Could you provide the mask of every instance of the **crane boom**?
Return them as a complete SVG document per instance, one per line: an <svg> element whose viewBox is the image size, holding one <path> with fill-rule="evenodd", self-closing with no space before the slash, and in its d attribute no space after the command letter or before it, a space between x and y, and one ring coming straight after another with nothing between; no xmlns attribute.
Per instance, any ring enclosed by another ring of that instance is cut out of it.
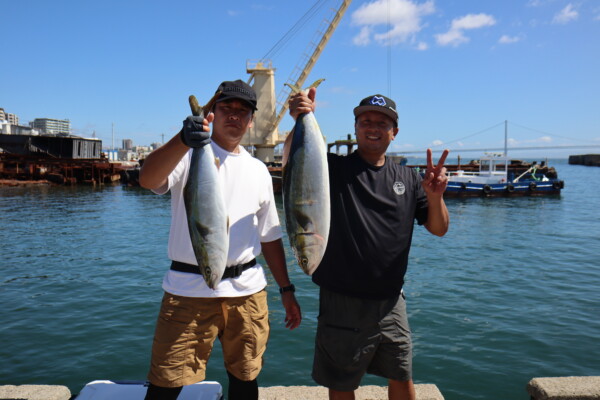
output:
<svg viewBox="0 0 600 400"><path fill-rule="evenodd" d="M321 25L288 79L276 98L275 93L275 71L270 60L262 59L257 62L247 61L246 71L250 74L249 80L257 94L258 108L255 114L254 123L240 143L241 145L252 147L253 156L266 163L275 162L274 147L283 142L278 131L278 127L287 110L291 91L288 85L302 87L311 71L350 4L352 0L337 0L338 7L331 10L330 23L326 18Z"/></svg>
<svg viewBox="0 0 600 400"><path fill-rule="evenodd" d="M302 87L315 64L328 42L350 4L352 0L343 0L319 42L314 48L295 82L288 82L298 87ZM284 89L285 99L281 104L280 110L273 121L271 131L273 131L280 123L288 108L288 102L291 95L290 89L286 86L283 86L288 89Z"/></svg>

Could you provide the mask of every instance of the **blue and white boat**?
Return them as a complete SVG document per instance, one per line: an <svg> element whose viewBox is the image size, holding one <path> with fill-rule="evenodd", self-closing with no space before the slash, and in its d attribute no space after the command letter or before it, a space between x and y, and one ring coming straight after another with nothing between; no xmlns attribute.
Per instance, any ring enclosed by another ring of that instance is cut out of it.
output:
<svg viewBox="0 0 600 400"><path fill-rule="evenodd" d="M564 182L555 177L551 178L540 172L541 166L535 163L517 176L511 168L510 159L506 156L491 154L481 158L479 162L479 171L470 172L459 169L447 172L449 180L447 188L444 194L445 197L472 197L481 196L485 197L502 196L527 196L558 195L564 187Z"/></svg>

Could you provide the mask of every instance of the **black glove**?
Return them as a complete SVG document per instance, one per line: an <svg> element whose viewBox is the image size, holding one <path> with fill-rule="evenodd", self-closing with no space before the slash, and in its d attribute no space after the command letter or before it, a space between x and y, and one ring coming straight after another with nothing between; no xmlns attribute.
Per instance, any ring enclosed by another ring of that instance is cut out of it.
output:
<svg viewBox="0 0 600 400"><path fill-rule="evenodd" d="M211 141L209 132L204 131L204 126L203 124L204 118L199 116L188 116L183 122L183 127L180 133L181 140L186 146L194 148L200 148L210 143Z"/></svg>

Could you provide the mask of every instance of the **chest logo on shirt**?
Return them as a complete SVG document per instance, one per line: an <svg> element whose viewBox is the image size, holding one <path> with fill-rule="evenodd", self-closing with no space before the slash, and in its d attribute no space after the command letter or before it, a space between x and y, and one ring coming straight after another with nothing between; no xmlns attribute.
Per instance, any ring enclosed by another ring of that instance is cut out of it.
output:
<svg viewBox="0 0 600 400"><path fill-rule="evenodd" d="M406 190L405 185L401 182L395 182L393 185L393 189L396 194L398 195L402 195L404 194Z"/></svg>

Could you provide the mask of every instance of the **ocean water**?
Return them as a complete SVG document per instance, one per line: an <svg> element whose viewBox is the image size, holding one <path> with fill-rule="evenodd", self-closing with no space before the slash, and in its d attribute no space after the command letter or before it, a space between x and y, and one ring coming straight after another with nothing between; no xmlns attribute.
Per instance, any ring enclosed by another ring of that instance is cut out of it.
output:
<svg viewBox="0 0 600 400"><path fill-rule="evenodd" d="M600 168L567 165L566 160L549 160L566 184L561 196L538 198L448 200L452 226L445 237L437 238L416 226L405 288L414 343L414 382L436 384L447 400L489 399L528 399L526 384L533 377L600 375ZM118 186L92 187L0 187L0 384L66 384L74 394L93 379L145 380L154 326L162 291L160 281L169 264L166 253L170 213L168 196L157 196L143 189ZM294 262L290 248L286 248L289 268L303 312L303 325L292 332L284 329L284 314L275 283L268 286L272 332L259 385L315 385L310 376L317 311L318 289ZM207 379L226 382L220 349L217 344L209 363ZM365 376L363 385L386 385L382 378Z"/></svg>

